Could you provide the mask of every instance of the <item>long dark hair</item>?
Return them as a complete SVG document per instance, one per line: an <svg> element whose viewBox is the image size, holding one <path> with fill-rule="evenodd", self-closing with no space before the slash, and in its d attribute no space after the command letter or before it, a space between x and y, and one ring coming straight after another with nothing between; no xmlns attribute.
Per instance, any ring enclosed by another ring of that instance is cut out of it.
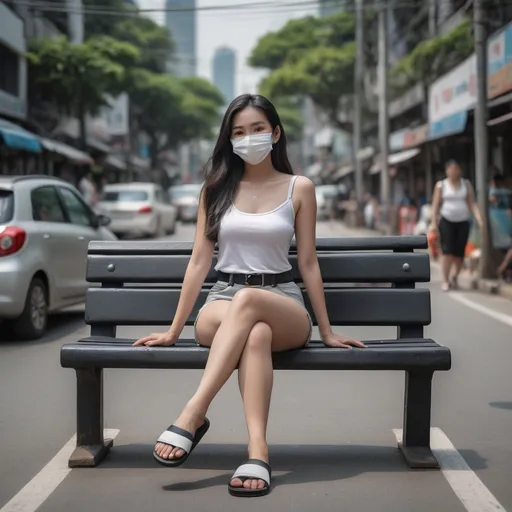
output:
<svg viewBox="0 0 512 512"><path fill-rule="evenodd" d="M205 168L205 181L202 194L204 200L206 215L206 237L213 242L217 241L221 221L224 214L232 204L236 190L242 178L244 170L244 162L239 156L234 154L231 142L233 119L238 113L248 107L256 108L262 111L271 125L273 132L279 126L281 134L278 142L274 144L271 154L272 164L276 170L285 174L294 174L287 155L287 144L285 132L278 114L273 104L263 96L259 95L244 94L235 98L229 106L224 116L213 153Z"/></svg>

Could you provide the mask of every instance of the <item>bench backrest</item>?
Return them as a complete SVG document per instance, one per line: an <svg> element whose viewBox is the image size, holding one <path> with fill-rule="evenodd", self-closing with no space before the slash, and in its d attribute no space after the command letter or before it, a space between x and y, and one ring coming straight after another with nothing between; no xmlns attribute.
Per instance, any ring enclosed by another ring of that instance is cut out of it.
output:
<svg viewBox="0 0 512 512"><path fill-rule="evenodd" d="M332 325L398 326L398 338L423 338L423 326L431 322L430 293L426 287L416 288L416 284L430 281L430 268L428 252L413 252L427 248L426 237L403 236L397 237L353 238L322 238L317 240L318 259L325 286L326 303ZM112 242L90 242L88 251L87 282L101 284L88 289L86 300L86 323L90 324L92 336L115 336L116 325L170 325L178 302L183 278L192 250L192 243L159 241L129 242L116 241ZM201 294L187 323L192 324L207 295L209 286L216 281L215 260ZM298 269L296 247L292 245L289 256L296 282L302 282ZM316 325L316 321L307 293L304 288L305 303Z"/></svg>

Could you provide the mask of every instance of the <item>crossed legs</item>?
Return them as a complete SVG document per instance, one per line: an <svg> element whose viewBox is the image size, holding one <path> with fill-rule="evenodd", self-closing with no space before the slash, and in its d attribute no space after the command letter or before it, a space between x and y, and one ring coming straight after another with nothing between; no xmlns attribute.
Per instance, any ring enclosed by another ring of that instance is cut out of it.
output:
<svg viewBox="0 0 512 512"><path fill-rule="evenodd" d="M241 394L243 399L249 438L249 458L257 458L268 462L268 452L266 433L273 379L272 351L284 351L300 347L306 342L310 328L309 318L303 307L294 300L259 288L246 288L239 291L231 302L219 300L208 304L201 313L196 326L197 337L202 345L211 346L208 362L198 388L174 425L193 433L201 425L213 399L237 367ZM183 450L159 442L154 449L160 457L168 459L181 458L184 454ZM230 483L248 488L260 488L264 485L262 480L247 480L243 483L235 479Z"/></svg>

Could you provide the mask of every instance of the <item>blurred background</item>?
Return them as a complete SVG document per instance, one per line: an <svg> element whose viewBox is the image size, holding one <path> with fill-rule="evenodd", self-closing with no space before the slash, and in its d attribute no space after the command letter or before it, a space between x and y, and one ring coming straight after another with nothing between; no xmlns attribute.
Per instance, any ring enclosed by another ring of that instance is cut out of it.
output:
<svg viewBox="0 0 512 512"><path fill-rule="evenodd" d="M225 107L239 94L261 92L278 107L289 141L290 158L297 173L310 177L316 185L320 234L338 236L347 228L382 234L426 234L430 220L430 204L434 182L443 176L445 162L453 157L461 164L465 177L474 184L493 231L489 246L482 254L479 235L473 231L467 253L475 259L493 250L499 263L512 245L511 199L512 195L512 24L512 3L495 0L10 0L0 0L0 318L12 320L22 330L28 319L83 299L85 254L89 240L172 236L191 240L204 165L210 155ZM475 113L477 82L488 88L485 123L478 128ZM475 154L476 130L485 129L486 165L479 166ZM486 73L477 73L477 45L484 49ZM475 27L485 28L485 37L475 40Z"/></svg>

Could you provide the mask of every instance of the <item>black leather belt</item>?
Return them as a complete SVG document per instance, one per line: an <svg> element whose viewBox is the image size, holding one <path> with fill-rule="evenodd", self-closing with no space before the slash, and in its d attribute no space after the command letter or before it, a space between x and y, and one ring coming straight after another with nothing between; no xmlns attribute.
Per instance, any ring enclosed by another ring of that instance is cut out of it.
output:
<svg viewBox="0 0 512 512"><path fill-rule="evenodd" d="M293 281L293 276L291 271L287 271L279 274L230 274L222 272L217 272L219 280L228 282L231 286L234 284L239 284L247 286L271 286L275 287L276 285Z"/></svg>

